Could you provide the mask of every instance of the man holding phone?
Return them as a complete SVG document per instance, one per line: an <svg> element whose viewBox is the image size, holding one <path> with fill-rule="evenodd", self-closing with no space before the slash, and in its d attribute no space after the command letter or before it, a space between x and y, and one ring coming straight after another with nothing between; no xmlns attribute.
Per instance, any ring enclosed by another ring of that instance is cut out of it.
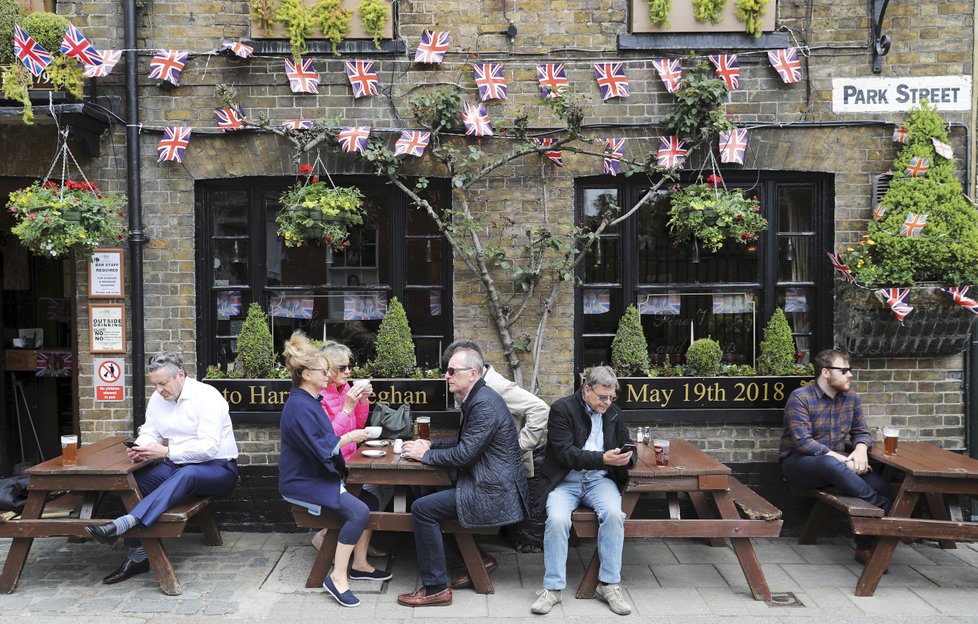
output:
<svg viewBox="0 0 978 624"><path fill-rule="evenodd" d="M623 596L620 580L625 515L621 509L621 492L627 482L628 470L635 462L635 449L620 409L613 403L619 385L613 370L606 366L596 366L587 373L581 390L554 403L550 411L546 457L540 471L540 503L545 503L547 515L544 538L545 584L531 608L532 613L545 614L561 601L560 591L566 587L566 563L572 512L582 503L592 508L598 517L598 554L600 562L598 594L617 615L628 615L632 609Z"/></svg>

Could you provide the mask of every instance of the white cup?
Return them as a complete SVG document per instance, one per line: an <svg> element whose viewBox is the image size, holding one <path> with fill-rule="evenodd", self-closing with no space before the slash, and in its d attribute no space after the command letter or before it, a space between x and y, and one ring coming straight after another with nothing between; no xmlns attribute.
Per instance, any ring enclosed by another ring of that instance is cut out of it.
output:
<svg viewBox="0 0 978 624"><path fill-rule="evenodd" d="M364 428L371 439L375 439L380 437L382 433L383 428L379 426L369 426Z"/></svg>
<svg viewBox="0 0 978 624"><path fill-rule="evenodd" d="M395 439L393 442L392 449L393 453L398 454L402 453L403 447L403 439Z"/></svg>

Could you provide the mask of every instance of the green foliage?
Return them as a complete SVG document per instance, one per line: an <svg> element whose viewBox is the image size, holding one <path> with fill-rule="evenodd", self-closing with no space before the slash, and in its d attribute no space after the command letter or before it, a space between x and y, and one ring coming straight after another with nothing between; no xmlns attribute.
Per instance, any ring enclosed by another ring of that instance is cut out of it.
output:
<svg viewBox="0 0 978 624"><path fill-rule="evenodd" d="M13 37L14 25L20 22L23 17L23 12L19 3L17 0L0 0L0 33L4 34L0 38L0 66L4 66L9 65L15 62L16 58L13 51Z"/></svg>
<svg viewBox="0 0 978 624"><path fill-rule="evenodd" d="M29 34L46 50L52 54L59 53L60 46L69 22L66 18L55 13L45 12L34 12L25 16L21 24L25 31Z"/></svg>
<svg viewBox="0 0 978 624"><path fill-rule="evenodd" d="M675 107L665 122L669 133L695 143L709 140L714 133L731 129L733 126L726 116L725 104L726 96L726 88L723 82L713 74L705 63L701 63L688 71L684 68L683 79L675 94Z"/></svg>
<svg viewBox="0 0 978 624"><path fill-rule="evenodd" d="M761 215L758 199L745 197L739 189L728 190L723 187L723 180L715 175L710 175L705 183L700 181L674 192L671 198L668 225L672 239L678 243L683 243L695 238L715 252L721 248L725 239L732 239L744 245L757 240L759 233L767 229L767 220Z"/></svg>
<svg viewBox="0 0 978 624"><path fill-rule="evenodd" d="M648 374L650 366L647 341L644 334L638 309L635 305L630 305L620 319L616 334L611 344L611 363L616 375L625 377L639 375L643 376Z"/></svg>
<svg viewBox="0 0 978 624"><path fill-rule="evenodd" d="M285 26L289 33L290 43L293 57L297 62L306 51L306 41L311 34L316 23L316 15L325 10L321 5L327 2L337 2L340 0L324 0L316 5L311 10L307 9L302 0L282 0L274 13L274 21Z"/></svg>
<svg viewBox="0 0 978 624"><path fill-rule="evenodd" d="M704 23L709 22L715 24L719 23L722 18L722 14L725 9L727 4L727 0L692 0L693 8L693 16L696 21Z"/></svg>
<svg viewBox="0 0 978 624"><path fill-rule="evenodd" d="M249 18L257 22L263 30L267 31L271 29L272 25L275 21L275 8L272 0L249 0L249 7L250 9Z"/></svg>
<svg viewBox="0 0 978 624"><path fill-rule="evenodd" d="M372 36L376 47L380 49L380 42L384 27L390 18L391 14L390 2L386 0L362 0L359 6L360 22L364 31Z"/></svg>
<svg viewBox="0 0 978 624"><path fill-rule="evenodd" d="M672 0L647 0L649 8L649 15L651 23L656 26L662 28L670 28L669 15L672 8Z"/></svg>
<svg viewBox="0 0 978 624"><path fill-rule="evenodd" d="M718 342L710 338L701 338L692 342L686 353L686 364L692 374L699 376L716 376L722 371L722 351Z"/></svg>
<svg viewBox="0 0 978 624"><path fill-rule="evenodd" d="M757 367L761 375L792 375L797 374L796 359L796 349L790 326L782 309L778 306L764 330L764 336L760 346L760 355L757 363Z"/></svg>
<svg viewBox="0 0 978 624"><path fill-rule="evenodd" d="M333 54L339 56L337 45L348 36L352 28L352 21L353 11L344 9L341 4L341 0L319 0L313 9L314 19L327 40L331 41Z"/></svg>
<svg viewBox="0 0 978 624"><path fill-rule="evenodd" d="M375 346L377 356L370 363L373 373L381 377L411 377L415 364L416 356L410 327L404 308L397 298L393 297L388 303L387 312L378 329Z"/></svg>
<svg viewBox="0 0 978 624"><path fill-rule="evenodd" d="M274 366L275 358L272 338L266 316L260 305L256 303L251 303L237 339L237 346L238 354L236 362L245 377L250 378L268 378Z"/></svg>
<svg viewBox="0 0 978 624"><path fill-rule="evenodd" d="M737 19L744 23L746 32L752 34L756 37L760 37L763 29L762 22L762 17L766 12L766 6L771 0L737 0L735 10Z"/></svg>
<svg viewBox="0 0 978 624"><path fill-rule="evenodd" d="M289 188L280 198L281 210L275 219L279 227L277 232L287 247L298 247L307 242L329 245L336 249L348 247L349 226L363 224L363 194L355 187L334 187L329 183L312 177Z"/></svg>
<svg viewBox="0 0 978 624"><path fill-rule="evenodd" d="M23 105L22 114L23 123L30 125L34 117L31 102L29 96L29 90L32 83L31 73L20 62L9 65L2 75L2 89L4 98L19 102Z"/></svg>
<svg viewBox="0 0 978 624"><path fill-rule="evenodd" d="M448 88L423 90L410 97L408 102L410 113L418 123L428 128L436 135L441 131L454 129L460 127L463 110L461 95L457 90Z"/></svg>

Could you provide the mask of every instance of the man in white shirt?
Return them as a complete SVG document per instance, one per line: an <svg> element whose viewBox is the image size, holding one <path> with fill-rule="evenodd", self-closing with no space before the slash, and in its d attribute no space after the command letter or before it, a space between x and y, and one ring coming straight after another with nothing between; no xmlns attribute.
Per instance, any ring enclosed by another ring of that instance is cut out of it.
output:
<svg viewBox="0 0 978 624"><path fill-rule="evenodd" d="M149 381L156 387L147 407L145 424L141 427L135 443L127 452L130 459L136 463L146 462L146 466L133 473L143 498L129 513L107 524L86 527L87 532L99 543L110 543L136 525L151 526L163 513L189 496L225 495L234 488L238 480L237 456L238 452L231 425L228 403L216 389L187 377L180 354L164 352L152 358L147 368ZM102 580L107 584L114 584L150 570L148 560L137 539L125 539L130 553L122 566Z"/></svg>

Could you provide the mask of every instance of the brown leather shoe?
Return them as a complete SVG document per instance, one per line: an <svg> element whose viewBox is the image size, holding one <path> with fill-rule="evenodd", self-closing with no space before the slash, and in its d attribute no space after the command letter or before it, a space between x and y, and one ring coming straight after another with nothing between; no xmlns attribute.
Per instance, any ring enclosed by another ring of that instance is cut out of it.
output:
<svg viewBox="0 0 978 624"><path fill-rule="evenodd" d="M397 599L398 603L404 606L416 607L431 606L448 606L452 604L453 596L451 588L447 588L430 596L426 595L426 589L422 586L412 593L400 594Z"/></svg>
<svg viewBox="0 0 978 624"><path fill-rule="evenodd" d="M855 561L865 566L869 561L871 557L873 552L873 548L856 548L855 550L854 557ZM888 567L884 572L884 574L888 574Z"/></svg>
<svg viewBox="0 0 978 624"><path fill-rule="evenodd" d="M468 571L463 571L462 573L452 578L450 585L452 589L462 589L472 587L473 584ZM483 554L482 561L487 572L491 574L498 566L497 560L491 554Z"/></svg>

